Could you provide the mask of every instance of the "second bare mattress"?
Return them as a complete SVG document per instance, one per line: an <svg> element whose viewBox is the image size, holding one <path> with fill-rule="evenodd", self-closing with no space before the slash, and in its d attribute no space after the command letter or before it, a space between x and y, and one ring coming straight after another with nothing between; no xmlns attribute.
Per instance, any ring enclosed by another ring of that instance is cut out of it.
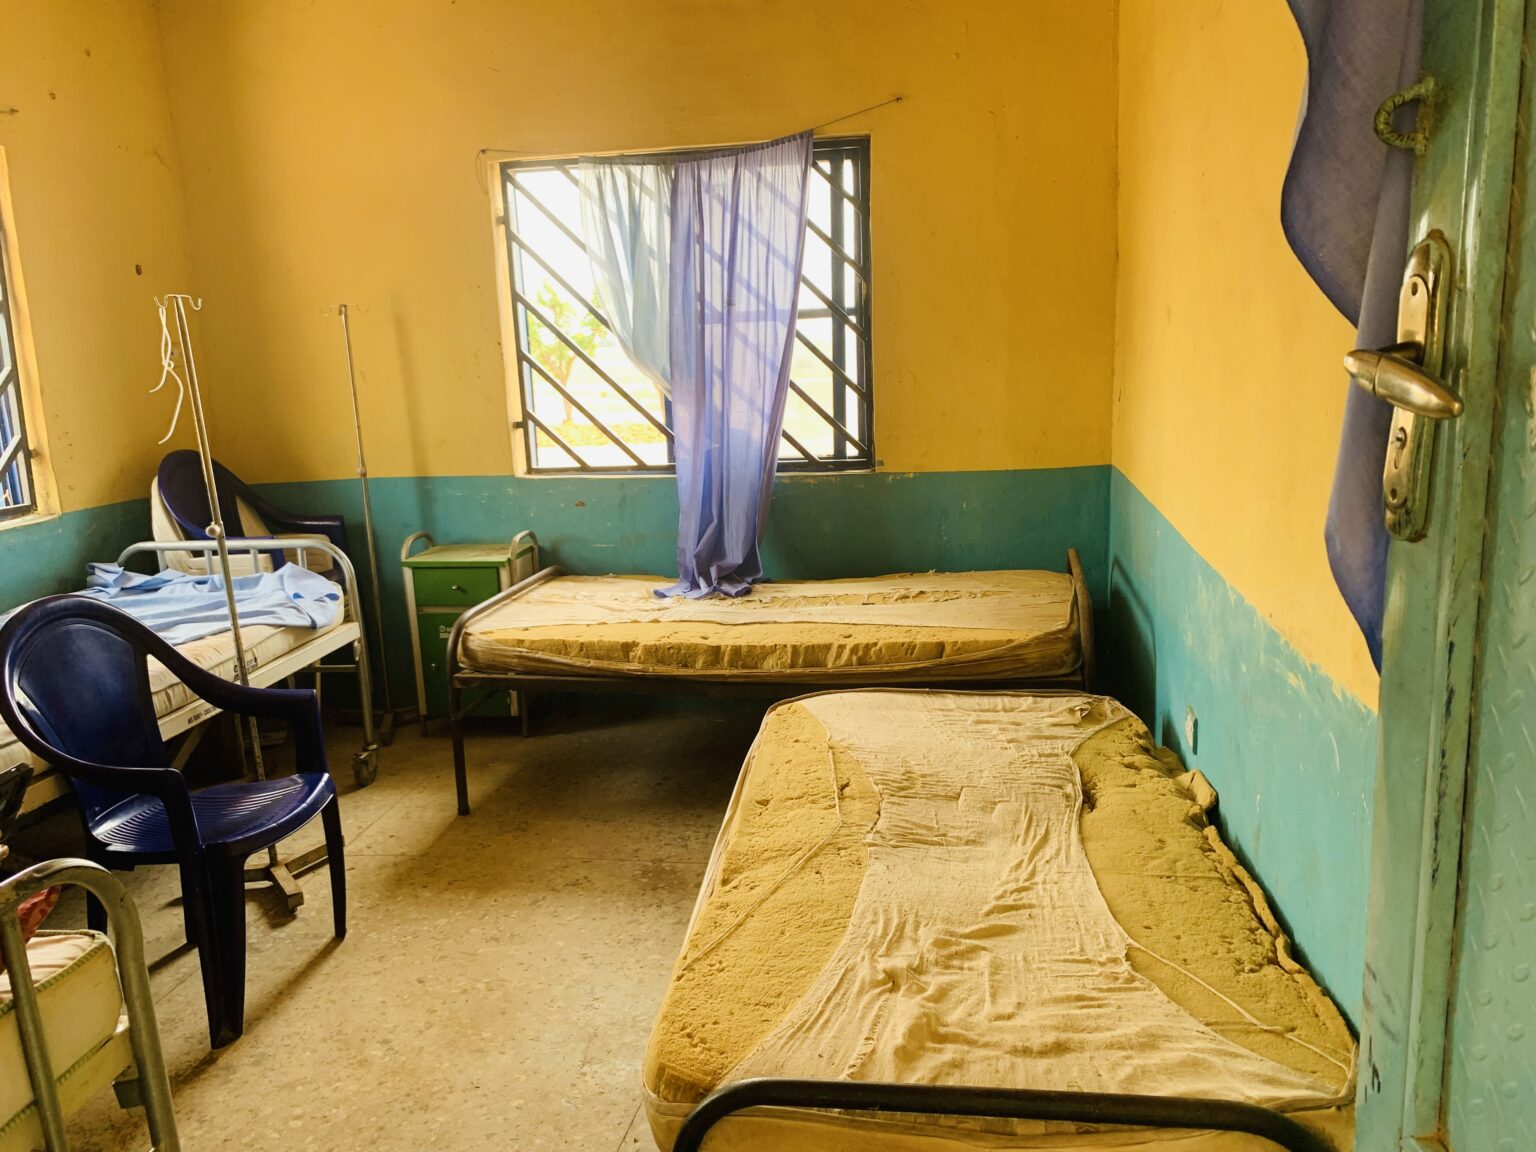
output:
<svg viewBox="0 0 1536 1152"><path fill-rule="evenodd" d="M910 680L1057 680L1076 676L1082 667L1075 590L1070 574L1031 570L891 575L850 580L766 582L743 598L660 598L653 591L669 582L660 576L559 576L539 583L467 625L462 660L471 671L560 676L641 675L845 684Z"/></svg>
<svg viewBox="0 0 1536 1152"><path fill-rule="evenodd" d="M1338 1010L1292 956L1263 895L1205 819L1211 788L1152 742L1143 724L1110 699L1087 695L866 690L805 696L770 710L738 784L644 1062L647 1112L660 1148L668 1148L686 1112L721 1083L759 1075L1221 1098L1279 1108L1349 1144L1354 1044ZM1271 1147L1243 1136L1004 1122L768 1111L724 1121L709 1147L764 1152L1139 1147L1228 1152Z"/></svg>

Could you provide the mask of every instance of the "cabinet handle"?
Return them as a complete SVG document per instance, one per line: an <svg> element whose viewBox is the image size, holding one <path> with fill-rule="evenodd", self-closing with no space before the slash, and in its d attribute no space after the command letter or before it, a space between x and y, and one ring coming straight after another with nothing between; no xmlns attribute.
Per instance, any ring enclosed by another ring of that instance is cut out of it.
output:
<svg viewBox="0 0 1536 1152"><path fill-rule="evenodd" d="M461 593L465 593L466 589L462 585L455 583L450 585L451 590Z"/></svg>

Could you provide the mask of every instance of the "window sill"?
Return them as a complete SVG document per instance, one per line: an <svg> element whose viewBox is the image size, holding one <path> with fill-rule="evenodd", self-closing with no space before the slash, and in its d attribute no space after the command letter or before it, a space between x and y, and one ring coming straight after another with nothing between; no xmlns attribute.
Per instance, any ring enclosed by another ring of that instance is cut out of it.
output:
<svg viewBox="0 0 1536 1152"><path fill-rule="evenodd" d="M52 511L34 512L12 518L0 519L0 534L13 529L45 523L59 518L61 513Z"/></svg>

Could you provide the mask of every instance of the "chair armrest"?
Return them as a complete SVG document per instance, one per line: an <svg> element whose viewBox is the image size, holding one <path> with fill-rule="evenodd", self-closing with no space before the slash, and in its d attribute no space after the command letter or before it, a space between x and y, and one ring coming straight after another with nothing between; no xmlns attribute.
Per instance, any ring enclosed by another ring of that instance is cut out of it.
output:
<svg viewBox="0 0 1536 1152"><path fill-rule="evenodd" d="M4 695L0 693L0 718L6 722L23 746L40 759L73 780L77 779L97 787L120 793L136 791L155 796L164 804L174 829L195 832L195 822L187 782L179 771L164 765L147 765L101 764L81 760L42 741L26 721L13 713Z"/></svg>
<svg viewBox="0 0 1536 1152"><path fill-rule="evenodd" d="M318 698L314 690L248 687L210 672L172 649L169 653L159 653L158 657L167 669L202 699L231 714L289 721L294 736L297 766L300 771L326 769L326 759Z"/></svg>
<svg viewBox="0 0 1536 1152"><path fill-rule="evenodd" d="M213 674L177 654L175 662L161 657L162 663L202 699L217 706L224 712L244 716L282 720L289 722L295 749L295 767L297 771L329 771L318 697L314 690L248 687Z"/></svg>
<svg viewBox="0 0 1536 1152"><path fill-rule="evenodd" d="M310 533L323 536L344 552L348 544L343 517L334 515L304 515L292 513L273 505L253 492L242 492L242 497L260 516L267 527L277 535L293 533Z"/></svg>

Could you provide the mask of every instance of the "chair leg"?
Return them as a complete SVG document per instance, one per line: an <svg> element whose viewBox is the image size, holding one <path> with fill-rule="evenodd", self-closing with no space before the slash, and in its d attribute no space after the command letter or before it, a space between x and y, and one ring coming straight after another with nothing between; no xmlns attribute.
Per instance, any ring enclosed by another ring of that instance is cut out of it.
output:
<svg viewBox="0 0 1536 1152"><path fill-rule="evenodd" d="M244 859L214 856L209 859L214 936L218 975L213 992L217 995L208 999L211 1042L214 1048L224 1047L243 1033L246 956L246 915L244 891Z"/></svg>
<svg viewBox="0 0 1536 1152"><path fill-rule="evenodd" d="M450 733L452 742L458 809L459 815L468 815L470 811L467 786L467 772L465 756L461 693L457 686L450 682L449 704Z"/></svg>
<svg viewBox="0 0 1536 1152"><path fill-rule="evenodd" d="M347 931L347 906L344 841L338 798L333 795L321 811L325 837L333 905L334 931L337 939L344 939Z"/></svg>
<svg viewBox="0 0 1536 1152"><path fill-rule="evenodd" d="M185 929L188 942L197 948L209 1027L210 1045L217 1048L228 1042L223 1012L223 993L224 970L215 923L217 912L214 899L214 883L206 867L200 862L182 861L180 868Z"/></svg>

